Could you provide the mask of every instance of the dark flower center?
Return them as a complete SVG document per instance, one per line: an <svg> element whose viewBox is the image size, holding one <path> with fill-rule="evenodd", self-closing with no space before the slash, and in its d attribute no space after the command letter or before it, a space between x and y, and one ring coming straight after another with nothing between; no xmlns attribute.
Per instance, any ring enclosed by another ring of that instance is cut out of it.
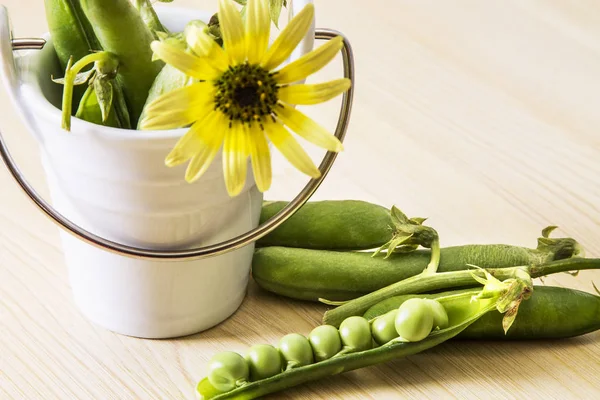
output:
<svg viewBox="0 0 600 400"><path fill-rule="evenodd" d="M219 110L229 117L230 122L237 121L250 124L254 121L262 125L263 118L272 114L273 109L277 104L278 87L273 75L259 65L251 64L247 63L229 67L215 83L217 91L215 98L215 109Z"/></svg>
<svg viewBox="0 0 600 400"><path fill-rule="evenodd" d="M241 107L246 107L256 105L259 101L258 86L254 85L251 85L243 87L245 86L238 87L234 90L233 97L234 101Z"/></svg>

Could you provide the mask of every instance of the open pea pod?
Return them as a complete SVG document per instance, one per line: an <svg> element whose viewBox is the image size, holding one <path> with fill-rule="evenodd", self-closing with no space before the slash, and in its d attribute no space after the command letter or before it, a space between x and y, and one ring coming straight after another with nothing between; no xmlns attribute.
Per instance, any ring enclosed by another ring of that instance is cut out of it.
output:
<svg viewBox="0 0 600 400"><path fill-rule="evenodd" d="M252 399L314 380L416 354L438 345L458 335L489 312L496 310L506 313L507 317L503 323L507 330L514 319L521 300L526 299L531 291L530 281L511 279L501 282L488 275L488 280L483 289L475 292L465 291L450 292L436 300L444 307L448 317L448 328L435 330L422 340L408 343L402 338L393 339L378 347L352 353L341 352L329 359L308 365L286 370L271 377L243 384L229 392L221 392L212 385L208 378L201 379L196 388L200 399L208 400L239 399Z"/></svg>
<svg viewBox="0 0 600 400"><path fill-rule="evenodd" d="M509 340L555 339L566 338L586 334L600 329L600 297L592 294L569 288L546 286L534 286L533 294L529 300L523 303L519 309L519 317L509 331L505 334L502 328L502 315L498 312L490 312L471 325L457 336L458 339ZM363 316L370 320L378 317L398 308L406 301L413 298L422 298L437 299L456 292L445 292L434 294L420 294L396 296L386 299L370 308ZM477 289L465 289L462 293L476 293Z"/></svg>

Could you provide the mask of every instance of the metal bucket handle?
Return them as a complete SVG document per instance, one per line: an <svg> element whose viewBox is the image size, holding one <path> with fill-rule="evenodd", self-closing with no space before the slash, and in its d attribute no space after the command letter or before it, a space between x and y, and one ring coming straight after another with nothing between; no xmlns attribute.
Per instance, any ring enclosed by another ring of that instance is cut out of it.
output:
<svg viewBox="0 0 600 400"><path fill-rule="evenodd" d="M160 260L188 260L205 258L222 254L241 248L261 238L276 229L304 205L324 180L337 157L337 153L329 152L325 155L319 167L321 174L319 178L310 180L298 195L281 211L259 226L243 234L228 240L212 245L190 249L174 250L160 250L135 247L106 239L82 228L64 216L41 197L33 187L29 184L12 157L0 131L0 156L13 177L20 187L34 204L48 217L62 229L84 241L98 248L117 254L134 258ZM348 127L353 98L354 82L354 60L351 46L346 37L339 32L327 29L316 29L315 34L315 39L330 40L338 36L344 36L342 52L344 76L352 81L352 86L343 95L338 121L335 131L335 136L342 142ZM45 43L42 39L12 39L11 33L8 29L9 25L8 15L4 7L0 6L0 28L5 27L6 31L0 31L0 55L5 58L4 62L5 68L13 69L5 72L5 76L13 77L17 76L14 65L12 50L41 49Z"/></svg>

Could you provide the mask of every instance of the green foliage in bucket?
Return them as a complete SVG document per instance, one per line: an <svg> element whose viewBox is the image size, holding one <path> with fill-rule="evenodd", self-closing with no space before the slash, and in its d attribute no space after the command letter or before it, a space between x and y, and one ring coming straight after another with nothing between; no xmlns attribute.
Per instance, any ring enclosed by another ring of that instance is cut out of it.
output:
<svg viewBox="0 0 600 400"><path fill-rule="evenodd" d="M45 4L51 35L65 75L55 82L63 84L62 127L70 131L72 109L78 118L112 127L157 130L190 128L164 160L169 167L188 162L185 179L192 183L202 176L222 147L225 185L230 196L241 194L246 182L248 157L251 161L254 178L259 191L269 190L272 174L269 141L300 171L315 179L322 174L289 130L318 146L334 153L342 150L341 141L297 109L295 105L310 105L326 102L351 88L351 81L345 78L317 84L302 84L305 79L328 64L343 48L343 38L339 37L285 65L304 38L312 36L311 28L314 20L314 7L309 3L282 29L278 38L270 45L271 24L277 27L282 8L287 6L287 0L219 0L219 10L208 22L190 21L182 32L168 32L149 0L46 0Z"/></svg>

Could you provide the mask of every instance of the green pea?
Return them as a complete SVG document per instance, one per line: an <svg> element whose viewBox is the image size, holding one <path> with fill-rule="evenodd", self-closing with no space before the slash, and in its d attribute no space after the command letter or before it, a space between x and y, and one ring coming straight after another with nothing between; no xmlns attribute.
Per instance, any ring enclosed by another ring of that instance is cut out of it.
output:
<svg viewBox="0 0 600 400"><path fill-rule="evenodd" d="M285 336L279 341L279 350L287 364L285 370L293 368L312 364L314 362L313 351L308 339L302 335L293 333Z"/></svg>
<svg viewBox="0 0 600 400"><path fill-rule="evenodd" d="M406 300L399 308L395 321L395 328L400 337L411 342L419 341L428 336L432 329L433 325L433 313L431 308L425 299L417 298Z"/></svg>
<svg viewBox="0 0 600 400"><path fill-rule="evenodd" d="M208 380L216 389L222 392L228 392L246 383L249 377L249 368L247 363L242 356L237 353L228 351L216 354L209 362L208 369Z"/></svg>
<svg viewBox="0 0 600 400"><path fill-rule="evenodd" d="M433 318L433 329L440 328L438 329L443 329L447 328L449 324L448 315L445 309L438 301L431 299L426 299L427 304L431 307Z"/></svg>
<svg viewBox="0 0 600 400"><path fill-rule="evenodd" d="M246 360L250 368L250 377L252 381L254 381L268 378L281 372L282 368L282 363L281 356L278 350L273 347L272 345L260 344L250 348L246 356Z"/></svg>
<svg viewBox="0 0 600 400"><path fill-rule="evenodd" d="M353 316L344 320L341 324L339 330L341 339L344 346L348 349L354 351L363 351L372 348L372 339L370 326L368 322L365 318L357 316Z"/></svg>
<svg viewBox="0 0 600 400"><path fill-rule="evenodd" d="M334 327L330 325L321 325L312 330L308 338L313 350L314 357L317 362L329 359L339 352L343 348L338 330Z"/></svg>
<svg viewBox="0 0 600 400"><path fill-rule="evenodd" d="M386 343L393 339L397 338L398 334L395 327L395 321L398 311L397 309L389 312L375 319L372 324L371 329L372 335L374 339L377 343L381 345Z"/></svg>

